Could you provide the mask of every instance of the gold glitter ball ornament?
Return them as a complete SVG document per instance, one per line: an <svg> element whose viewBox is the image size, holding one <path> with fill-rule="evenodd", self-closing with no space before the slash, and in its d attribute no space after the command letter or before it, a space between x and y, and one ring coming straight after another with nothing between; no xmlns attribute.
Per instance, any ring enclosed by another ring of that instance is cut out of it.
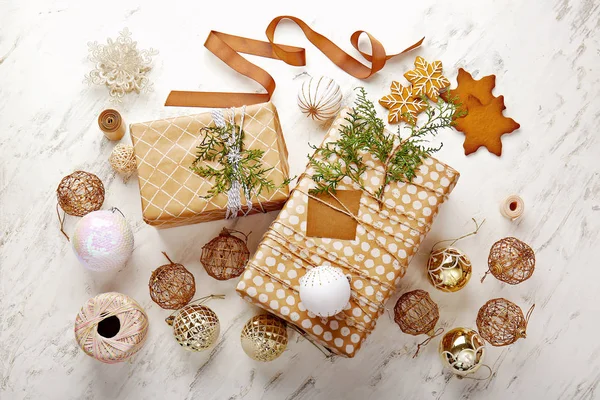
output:
<svg viewBox="0 0 600 400"><path fill-rule="evenodd" d="M173 327L173 333L178 343L185 349L191 351L202 351L208 349L217 341L220 331L220 325L219 320L215 312L211 309L203 305L195 304L189 304L179 310L177 314L166 319L166 322Z"/></svg>
<svg viewBox="0 0 600 400"><path fill-rule="evenodd" d="M483 340L475 330L468 328L459 327L446 332L440 341L439 350L443 365L448 368L455 374L462 377L475 372L483 365L485 354L485 344Z"/></svg>
<svg viewBox="0 0 600 400"><path fill-rule="evenodd" d="M257 361L266 362L272 361L279 357L287 349L288 337L286 325L281 319L269 314L261 314L251 318L245 325L241 333L241 344L244 351L249 357Z"/></svg>
<svg viewBox="0 0 600 400"><path fill-rule="evenodd" d="M427 266L428 277L433 286L442 291L447 292L455 292L463 288L469 281L472 274L472 266L468 257L459 249L452 247L446 247L433 251L430 255Z"/></svg>
<svg viewBox="0 0 600 400"><path fill-rule="evenodd" d="M529 279L533 274L535 267L535 254L532 248L525 243L513 237L508 237L500 240L491 247L488 259L488 265L489 269L481 280L483 282L488 273L490 273L499 280L512 285L515 285Z"/></svg>
<svg viewBox="0 0 600 400"><path fill-rule="evenodd" d="M520 307L506 299L502 298L496 298L489 301L480 308L477 317L477 325L480 335L487 341L494 346L504 346L509 345L521 338L526 338L526 330L529 318L535 305L531 307L525 317Z"/></svg>

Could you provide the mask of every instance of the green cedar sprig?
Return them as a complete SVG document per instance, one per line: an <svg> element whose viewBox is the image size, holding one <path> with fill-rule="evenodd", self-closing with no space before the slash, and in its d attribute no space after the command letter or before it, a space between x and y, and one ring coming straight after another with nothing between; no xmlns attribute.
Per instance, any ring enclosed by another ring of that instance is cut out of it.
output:
<svg viewBox="0 0 600 400"><path fill-rule="evenodd" d="M212 187L203 198L209 199L221 193L226 193L231 187L233 182L237 180L245 188L251 196L257 196L265 190L270 191L278 189L289 184L293 178L287 178L277 187L266 175L274 168L264 168L261 161L265 150L257 149L243 149L243 142L245 133L242 129L236 141L236 145L240 150L240 160L236 171L228 156L230 148L227 142L233 128L239 133L240 127L236 125L227 124L223 127L211 126L202 128L201 133L203 139L197 147L197 157L189 168L203 178L212 179L214 183ZM217 162L215 167L206 162Z"/></svg>
<svg viewBox="0 0 600 400"><path fill-rule="evenodd" d="M373 102L368 99L365 89L360 87L352 109L345 118L347 122L339 128L340 138L336 141L327 143L321 147L310 145L315 151L309 158L309 165L314 168L313 179L317 186L310 192L314 194L334 193L342 180L347 176L363 190L369 193L380 201L388 184L399 181L410 182L415 177L417 169L423 161L441 148L427 146L428 138L437 134L439 130L453 125L454 119L463 116L456 113L457 105L454 98L447 102L440 101L435 105L428 104L425 110L426 121L421 125L409 124L405 128L410 132L405 139L401 137L400 127L397 133L386 131L384 121L378 117ZM383 164L385 178L380 187L373 191L365 187L362 176L368 168L361 155L368 152ZM411 116L407 115L411 122L416 122Z"/></svg>

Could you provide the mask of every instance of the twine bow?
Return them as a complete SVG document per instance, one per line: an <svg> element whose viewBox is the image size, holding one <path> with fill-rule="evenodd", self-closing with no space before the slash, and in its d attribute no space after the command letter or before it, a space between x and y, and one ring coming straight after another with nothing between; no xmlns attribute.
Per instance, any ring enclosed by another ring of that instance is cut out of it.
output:
<svg viewBox="0 0 600 400"><path fill-rule="evenodd" d="M239 132L236 130L235 121L235 108L230 109L228 117L231 130L228 136L223 138L227 140L229 151L227 158L232 167L234 177L239 176L239 164L241 157L240 139L243 127L245 114L245 106L243 106L241 116ZM237 217L239 212L243 210L240 191L243 190L246 202L248 208L243 215L247 215L252 209L252 203L250 193L246 185L242 183L236 178L234 178L227 193L227 202L226 219L232 219ZM222 110L213 110L212 113L213 120L216 126L222 128L226 127L225 115Z"/></svg>

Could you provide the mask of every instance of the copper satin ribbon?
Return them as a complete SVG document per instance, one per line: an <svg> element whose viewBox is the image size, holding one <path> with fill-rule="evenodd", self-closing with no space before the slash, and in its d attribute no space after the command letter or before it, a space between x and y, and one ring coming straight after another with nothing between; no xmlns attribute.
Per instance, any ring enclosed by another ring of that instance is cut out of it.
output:
<svg viewBox="0 0 600 400"><path fill-rule="evenodd" d="M387 60L409 51L420 46L425 37L397 54L387 55L385 49L381 43L366 31L357 31L353 33L350 39L352 46L372 65L368 67L348 54L327 38L311 29L304 21L292 16L279 16L272 20L266 30L268 42L237 36L211 30L204 46L233 69L242 74L252 79L264 87L266 93L199 92L185 91L171 91L166 101L165 106L204 107L224 108L263 103L269 101L276 88L276 84L272 76L266 71L242 57L240 53L281 60L289 65L298 66L306 65L305 49L298 47L274 43L274 34L279 23L285 19L289 19L299 26L308 40L335 64L347 73L358 79L364 79L368 78L383 68ZM359 49L359 38L363 33L367 35L371 45L372 53L368 54Z"/></svg>

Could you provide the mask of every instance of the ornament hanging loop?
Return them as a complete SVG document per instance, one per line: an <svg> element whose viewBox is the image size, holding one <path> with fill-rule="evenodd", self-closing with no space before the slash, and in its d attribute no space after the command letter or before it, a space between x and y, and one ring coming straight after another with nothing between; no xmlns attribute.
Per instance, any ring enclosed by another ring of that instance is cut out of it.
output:
<svg viewBox="0 0 600 400"><path fill-rule="evenodd" d="M429 337L422 342L417 345L417 349L415 353L412 358L416 358L418 355L422 347L426 346L436 337L440 335L444 332L444 329L441 327L437 329L438 330L428 332L427 334Z"/></svg>
<svg viewBox="0 0 600 400"><path fill-rule="evenodd" d="M247 234L238 230L231 229L224 227L220 233L219 236L227 236L233 234L231 233L236 233L241 235L245 237L244 238L245 243L247 243L250 235L251 235L252 231L251 231Z"/></svg>
<svg viewBox="0 0 600 400"><path fill-rule="evenodd" d="M175 264L170 258L164 250L162 253L164 255L171 265Z"/></svg>
<svg viewBox="0 0 600 400"><path fill-rule="evenodd" d="M119 208L115 207L112 207L108 210L114 213L116 211L118 211L123 217L124 219L125 217L125 216L121 210Z"/></svg>
<svg viewBox="0 0 600 400"><path fill-rule="evenodd" d="M192 304L196 303L200 305L201 305L208 301L212 299L225 299L225 295L223 294L210 294L212 295L205 296L189 302L186 306ZM166 323L170 326L172 326L175 318L175 314L179 312L181 310L174 310L165 320ZM166 256L165 252L162 253ZM168 260L172 262L170 259Z"/></svg>
<svg viewBox="0 0 600 400"><path fill-rule="evenodd" d="M473 221L475 225L475 230L471 232L454 239L448 239L439 241L434 244L431 251L433 252L436 246L442 243L447 242L451 242L449 246L447 247L451 247L459 241L466 238L477 234L482 225L486 222L484 218L481 223L478 223L476 219L472 218Z"/></svg>
<svg viewBox="0 0 600 400"><path fill-rule="evenodd" d="M458 375L456 376L460 379L469 379L473 380L484 381L488 380L492 377L493 373L491 367L486 364L482 364L481 367L485 367L488 371L488 376L484 378L482 376L481 378L468 376L462 376Z"/></svg>
<svg viewBox="0 0 600 400"><path fill-rule="evenodd" d="M61 219L59 208L59 204L57 202L56 209L58 218L60 225L60 230L62 234L66 237L69 242L70 240L70 239L66 232L64 230L64 224L66 217L66 212L63 211L63 215Z"/></svg>
<svg viewBox="0 0 600 400"><path fill-rule="evenodd" d="M481 279L480 281L482 284L489 273L490 275L491 271L488 269L484 275Z"/></svg>
<svg viewBox="0 0 600 400"><path fill-rule="evenodd" d="M525 327L519 334L521 338L526 338L526 332L525 330L528 325L529 321L530 318L535 308L535 303L534 303L527 312L525 318Z"/></svg>

